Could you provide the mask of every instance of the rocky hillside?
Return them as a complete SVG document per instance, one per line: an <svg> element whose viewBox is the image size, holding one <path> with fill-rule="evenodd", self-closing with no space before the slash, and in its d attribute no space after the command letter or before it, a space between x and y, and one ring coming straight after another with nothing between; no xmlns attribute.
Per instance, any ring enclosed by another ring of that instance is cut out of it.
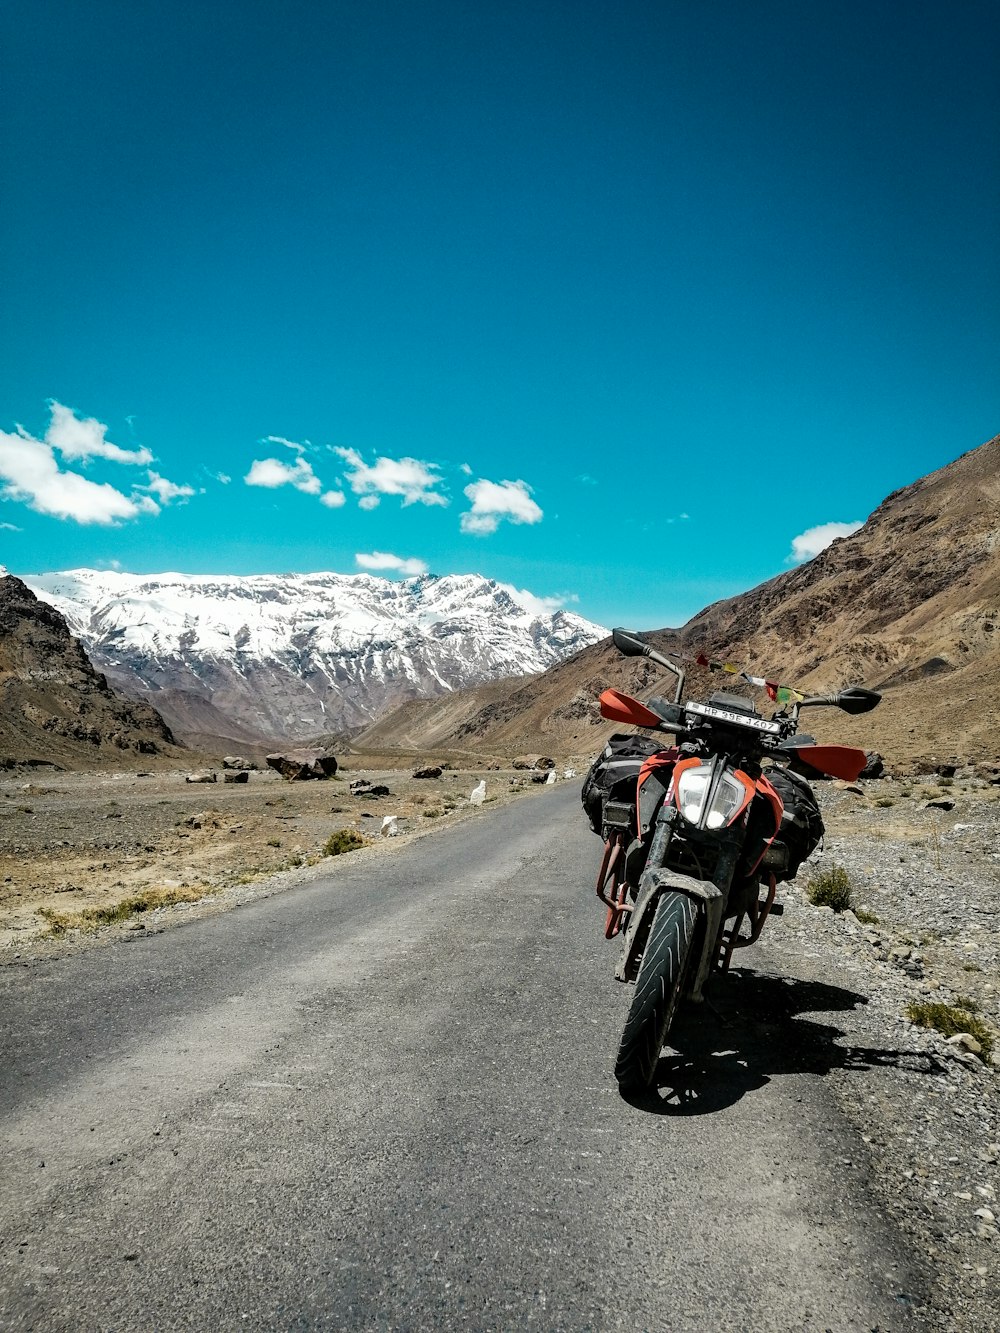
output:
<svg viewBox="0 0 1000 1333"><path fill-rule="evenodd" d="M885 701L874 713L855 720L831 709L811 712L809 727L824 739L840 739L877 749L899 766L930 754L996 760L1000 746L1000 445L999 437L888 497L856 534L838 541L807 564L784 573L742 595L709 606L681 628L648 635L656 646L738 662L758 674L822 693L852 681L882 690ZM608 684L642 696L673 687L647 662L622 659L606 640L529 682L512 683L505 695L470 709L449 738L452 744L510 753L529 747L574 756L593 751L612 728L597 716L596 698ZM696 696L714 688L731 688L732 681L696 668L689 674L688 695ZM411 740L420 734L411 712L406 725ZM384 742L393 721L387 717L379 726Z"/></svg>
<svg viewBox="0 0 1000 1333"><path fill-rule="evenodd" d="M606 636L607 630L571 613L546 606L530 595L478 575L423 576L395 582L365 574L226 576L165 574L142 576L90 569L27 577L29 586L64 615L97 667L129 694L153 702L181 735L300 738L364 727L395 704L501 678L538 672Z"/></svg>
<svg viewBox="0 0 1000 1333"><path fill-rule="evenodd" d="M148 764L154 755L180 755L169 728L154 708L120 697L95 670L59 612L37 598L21 580L6 574L0 576L0 769L23 764L42 764L71 768Z"/></svg>

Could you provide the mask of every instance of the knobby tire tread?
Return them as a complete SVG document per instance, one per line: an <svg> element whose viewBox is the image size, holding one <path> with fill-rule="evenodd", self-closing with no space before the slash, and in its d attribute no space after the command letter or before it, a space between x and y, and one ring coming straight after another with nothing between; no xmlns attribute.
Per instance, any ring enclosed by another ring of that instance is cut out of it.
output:
<svg viewBox="0 0 1000 1333"><path fill-rule="evenodd" d="M615 1070L616 1077L623 1091L647 1088L654 1075L660 1052L669 1031L686 971L697 920L697 906L691 899L681 893L665 893L657 905L635 985L635 990L621 1039Z"/></svg>

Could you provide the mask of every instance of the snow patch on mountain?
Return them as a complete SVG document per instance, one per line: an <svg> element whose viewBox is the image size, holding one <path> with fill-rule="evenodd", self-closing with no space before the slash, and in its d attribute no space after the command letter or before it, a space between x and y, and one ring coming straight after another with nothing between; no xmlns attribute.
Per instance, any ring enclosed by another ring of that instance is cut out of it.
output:
<svg viewBox="0 0 1000 1333"><path fill-rule="evenodd" d="M609 630L505 584L477 575L420 576L396 582L367 574L324 573L240 576L165 574L145 575L81 569L26 577L24 583L63 614L96 666L127 691L153 702L184 731L184 696L205 700L241 726L263 736L298 738L365 724L404 699L430 695L507 676L539 672L606 636Z"/></svg>

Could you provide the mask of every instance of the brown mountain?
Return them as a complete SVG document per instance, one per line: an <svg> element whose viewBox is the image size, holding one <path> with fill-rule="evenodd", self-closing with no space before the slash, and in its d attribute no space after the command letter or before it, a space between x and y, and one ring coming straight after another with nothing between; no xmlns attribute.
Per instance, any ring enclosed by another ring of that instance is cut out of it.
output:
<svg viewBox="0 0 1000 1333"><path fill-rule="evenodd" d="M995 760L1000 748L1000 436L945 467L888 496L856 534L837 541L809 563L786 572L741 595L709 606L679 630L663 630L647 636L657 647L733 661L759 675L823 693L849 682L883 690L883 705L873 713L854 720L834 709L809 712L809 728L824 739L840 739L880 750L895 765L933 754ZM596 698L608 684L639 695L672 691L669 677L643 660L625 660L605 640L527 682L511 682L503 696L481 701L471 690L451 700L451 711L464 714L447 739L453 746L502 753L542 749L561 756L581 756L594 750L612 728L597 716ZM693 669L686 693L696 697L714 688L731 688L733 678ZM409 744L420 742L421 730L412 705L404 725ZM379 723L379 742L388 743L396 714ZM428 728L427 743L440 745L445 738L438 724Z"/></svg>
<svg viewBox="0 0 1000 1333"><path fill-rule="evenodd" d="M121 697L110 688L104 676L96 672L60 614L40 600L19 579L8 575L0 577L0 768L35 764L76 769L147 764L156 755L179 756L172 733L154 708Z"/></svg>

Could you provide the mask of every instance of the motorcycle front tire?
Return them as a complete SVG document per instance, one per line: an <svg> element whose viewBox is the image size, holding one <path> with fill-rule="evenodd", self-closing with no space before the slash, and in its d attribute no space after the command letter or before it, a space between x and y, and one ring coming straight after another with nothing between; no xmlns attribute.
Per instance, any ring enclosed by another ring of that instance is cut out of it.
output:
<svg viewBox="0 0 1000 1333"><path fill-rule="evenodd" d="M681 893L665 893L658 902L635 984L635 990L621 1039L615 1067L615 1076L623 1092L637 1092L647 1088L653 1079L661 1049L669 1032L685 977L697 920L697 907L692 899Z"/></svg>

